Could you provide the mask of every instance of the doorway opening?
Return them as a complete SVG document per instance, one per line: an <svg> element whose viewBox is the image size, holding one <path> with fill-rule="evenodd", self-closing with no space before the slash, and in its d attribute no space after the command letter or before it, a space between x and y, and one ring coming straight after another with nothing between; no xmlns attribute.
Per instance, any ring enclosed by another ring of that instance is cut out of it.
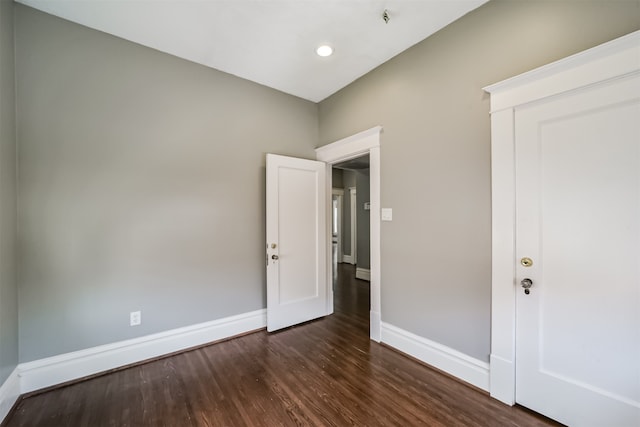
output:
<svg viewBox="0 0 640 427"><path fill-rule="evenodd" d="M332 165L332 189L335 207L332 217L333 221L334 241L338 246L336 251L337 263L344 263L355 265L358 273L358 278L370 281L370 185L369 154ZM342 213L340 218L337 207L340 201Z"/></svg>
<svg viewBox="0 0 640 427"><path fill-rule="evenodd" d="M358 203L358 191L356 187L356 201L363 210L367 208L369 212L369 255L369 271L363 266L359 274L368 276L370 283L370 324L369 335L372 340L379 342L381 338L380 293L380 165L380 135L383 127L378 126L316 149L316 159L327 163L327 200L332 200L333 176L332 177L333 166L342 164L348 161L368 156L369 169L369 198L368 205ZM328 283L327 306L327 312L332 314L333 310L333 263L327 263L327 277L332 283ZM333 259L333 242L331 231L328 231L327 259ZM358 247L357 242L353 245L355 258L355 268L357 272ZM330 213L327 217L327 229L332 230L331 216ZM346 241L343 237L343 250ZM343 211L347 204L343 202ZM345 224L344 219L342 223L344 229ZM356 217L356 229L358 229Z"/></svg>
<svg viewBox="0 0 640 427"><path fill-rule="evenodd" d="M337 289L341 287L357 286L362 289L359 294L366 294L366 299L370 300L369 290L370 272L370 188L369 154L337 163L332 165L332 248L333 286L334 292L346 292L346 289ZM337 300L335 310L339 309Z"/></svg>

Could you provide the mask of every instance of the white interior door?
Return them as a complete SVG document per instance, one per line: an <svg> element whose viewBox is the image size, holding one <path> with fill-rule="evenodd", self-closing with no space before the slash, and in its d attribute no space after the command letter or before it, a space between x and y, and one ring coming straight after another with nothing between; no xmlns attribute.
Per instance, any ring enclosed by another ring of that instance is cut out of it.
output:
<svg viewBox="0 0 640 427"><path fill-rule="evenodd" d="M267 331L273 331L327 315L327 286L326 273L327 269L326 190L326 165L322 162L267 154L266 200L267 268Z"/></svg>
<svg viewBox="0 0 640 427"><path fill-rule="evenodd" d="M516 401L563 423L574 426L640 426L640 79L637 75L596 85L516 109L516 238L517 286L526 277L532 281L529 295L519 288L516 303ZM520 262L526 256L534 263L527 268Z"/></svg>

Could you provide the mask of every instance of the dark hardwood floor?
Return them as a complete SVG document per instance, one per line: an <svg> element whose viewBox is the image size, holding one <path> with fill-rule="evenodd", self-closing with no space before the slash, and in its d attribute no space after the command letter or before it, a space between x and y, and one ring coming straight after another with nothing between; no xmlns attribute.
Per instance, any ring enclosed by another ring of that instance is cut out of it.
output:
<svg viewBox="0 0 640 427"><path fill-rule="evenodd" d="M270 334L262 331L121 370L22 399L3 426L315 426L548 426L557 424L523 408L506 406L483 393L383 346L369 340L369 283L355 279L353 266L340 264L335 293L335 315Z"/></svg>

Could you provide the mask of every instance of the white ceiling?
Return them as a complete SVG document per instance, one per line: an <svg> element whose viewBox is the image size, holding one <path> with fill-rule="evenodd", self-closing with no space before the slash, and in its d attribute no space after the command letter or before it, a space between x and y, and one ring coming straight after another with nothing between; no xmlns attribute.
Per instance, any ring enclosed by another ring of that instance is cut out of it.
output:
<svg viewBox="0 0 640 427"><path fill-rule="evenodd" d="M319 102L396 55L486 2L488 0L16 0L21 3L60 17L155 49L247 79L314 102ZM334 47L334 54L326 59L315 55L316 46L327 43ZM386 24L381 16L386 8L391 19Z"/></svg>

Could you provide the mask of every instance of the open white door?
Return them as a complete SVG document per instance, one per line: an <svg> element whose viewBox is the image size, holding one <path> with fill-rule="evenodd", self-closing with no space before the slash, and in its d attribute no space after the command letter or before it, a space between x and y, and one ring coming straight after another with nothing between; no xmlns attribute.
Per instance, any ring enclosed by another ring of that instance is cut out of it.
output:
<svg viewBox="0 0 640 427"><path fill-rule="evenodd" d="M327 249L327 220L326 164L322 162L267 154L266 163L266 213L267 261L267 331L273 331L327 315Z"/></svg>

